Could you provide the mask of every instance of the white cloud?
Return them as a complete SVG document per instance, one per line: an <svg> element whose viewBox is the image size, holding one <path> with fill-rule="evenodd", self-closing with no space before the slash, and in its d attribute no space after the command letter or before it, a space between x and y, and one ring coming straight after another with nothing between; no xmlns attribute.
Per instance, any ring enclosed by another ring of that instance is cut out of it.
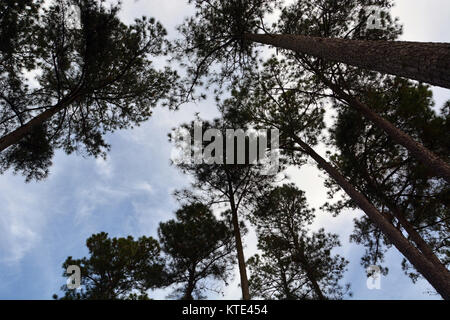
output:
<svg viewBox="0 0 450 320"><path fill-rule="evenodd" d="M98 157L95 161L95 162L99 175L104 178L110 178L113 172L113 166L111 162L112 160L109 158L105 159L101 157Z"/></svg>
<svg viewBox="0 0 450 320"><path fill-rule="evenodd" d="M46 222L46 214L42 199L37 196L30 193L18 192L21 181L17 183L12 182L18 177L5 177L10 183L9 188L4 184L0 184L0 201L2 204L2 209L0 215L0 252L3 252L0 256L0 263L14 264L19 263L24 256L37 245L41 238L40 234L44 229Z"/></svg>
<svg viewBox="0 0 450 320"><path fill-rule="evenodd" d="M150 195L154 194L154 188L147 182L140 182L139 184L138 182L135 188L138 191L144 191L144 192L149 194Z"/></svg>

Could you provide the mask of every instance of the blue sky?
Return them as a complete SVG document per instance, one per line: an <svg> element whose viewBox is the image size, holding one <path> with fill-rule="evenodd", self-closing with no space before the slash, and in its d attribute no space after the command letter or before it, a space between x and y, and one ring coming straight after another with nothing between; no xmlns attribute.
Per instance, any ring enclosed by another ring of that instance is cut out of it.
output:
<svg viewBox="0 0 450 320"><path fill-rule="evenodd" d="M171 195L174 190L187 185L188 179L169 163L171 148L167 135L172 127L192 119L195 112L199 112L202 118L210 119L218 114L212 101L205 101L198 105L187 105L176 113L157 107L152 118L140 127L111 134L106 139L113 146L106 161L74 155L56 154L49 178L43 182L25 184L23 176L15 176L9 172L0 177L0 299L50 299L65 282L61 265L67 256L80 257L86 255L85 241L91 234L103 231L115 237L131 235L137 237L143 235L156 236L157 223L171 218L178 205ZM432 288L423 280L414 285L403 273L400 266L401 256L395 249L390 250L385 259L391 273L381 279L381 290L369 290L366 286L365 272L359 264L364 249L347 241L353 228L352 220L359 215L360 211L349 211L336 218L324 213L319 213L313 228L324 227L327 231L340 234L343 245L337 252L345 256L350 262L344 281L351 283L355 299L435 299L439 297L426 294ZM450 21L448 17L450 2L446 0L398 0L393 14L400 17L405 29L403 40L450 42ZM153 16L162 22L172 37L176 35L174 27L193 11L185 5L185 0L152 0L140 1L124 0L122 16L127 22L143 14ZM311 205L317 208L326 200L326 190L323 186L324 174L309 165L299 169L290 169L289 173L293 181L304 190ZM224 296L211 295L211 298L239 299L240 291L237 277L229 287L224 288ZM250 257L256 250L256 237L251 233L245 239L246 257ZM437 107L450 97L450 90L435 88ZM151 297L163 299L167 294L167 289L153 292ZM324 149L319 147L318 152L324 154Z"/></svg>

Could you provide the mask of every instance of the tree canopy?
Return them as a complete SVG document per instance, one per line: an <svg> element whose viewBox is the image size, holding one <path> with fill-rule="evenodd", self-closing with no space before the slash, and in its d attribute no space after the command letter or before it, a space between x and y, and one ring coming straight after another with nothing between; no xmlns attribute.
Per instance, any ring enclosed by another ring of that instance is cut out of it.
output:
<svg viewBox="0 0 450 320"><path fill-rule="evenodd" d="M177 78L176 73L167 67L158 71L150 59L164 54L166 50L166 29L152 18L142 17L130 25L124 24L118 17L119 5L107 6L106 2L94 0L53 0L48 8L43 7L41 2L35 2L24 11L13 1L2 2L2 10L7 12L1 19L0 24L8 24L8 28L2 29L0 80L2 91L0 98L0 152L0 172L12 167L15 172L23 172L28 180L45 178L48 174L54 150L61 149L68 153L78 152L84 155L105 156L110 147L104 139L105 133L138 125L150 117L154 106L159 102L172 103L175 98L174 92L168 94ZM79 16L69 10L74 7L79 11Z"/></svg>
<svg viewBox="0 0 450 320"><path fill-rule="evenodd" d="M387 251L393 246L404 256L401 266L414 283L423 276L444 299L450 299L450 134L450 100L439 110L434 104L431 84L449 88L450 44L398 41L403 28L392 14L393 0L187 0L194 13L178 25L179 37L170 42L163 24L146 15L126 24L121 17L122 1L90 0L2 0L0 6L0 175L9 170L24 175L26 182L46 179L57 151L105 159L111 147L106 136L118 130L131 129L149 120L157 105L171 109L214 96L214 106L221 116L206 122L198 114L168 136L181 158L171 160L191 185L174 193L181 204L174 217L157 225L158 240L148 236L111 238L104 231L87 238L88 256L76 260L70 256L63 262L64 276L70 276L69 267L76 266L81 269L81 287L74 291L69 284L62 287L63 300L151 299L153 289L172 288L171 298L189 300L207 298L209 290L220 294L223 284L228 285L237 261L243 301L253 298L293 300L343 299L351 295L349 284L342 284L348 261L337 253L341 244L337 234L329 233L322 227L313 229L313 221L323 211L335 218L344 211L363 212L355 219L350 241L364 247L361 267L380 266L383 274L388 274ZM329 201L312 210L303 191L288 179L285 168L301 168L311 163L326 174L323 187L328 191ZM258 252L248 259L244 237L248 231L256 231ZM379 27L369 26L372 7L380 8Z"/></svg>
<svg viewBox="0 0 450 320"><path fill-rule="evenodd" d="M338 150L332 158L346 176L400 228L405 228L405 221L409 223L426 241L444 264L448 265L448 244L446 239L448 232L449 205L448 201L449 189L448 184L436 178L429 172L429 168L408 155L405 151L392 143L391 139L356 113L338 106L339 112L335 126L331 130L330 144L336 146ZM449 142L448 137L448 115L444 106L440 115L433 111L432 93L427 86L416 84L400 79L386 81L380 89L371 91L366 95L378 112L386 116L395 125L419 139L428 147L442 157L448 159ZM352 238L355 242L365 244L367 252L363 259L364 265L379 264L383 261L384 251L392 245L367 218L362 218L355 222L356 229ZM347 199L326 207L336 215L345 208L355 207L351 201ZM330 195L336 191L334 182L329 181ZM411 269L409 263L404 261L405 270ZM414 280L418 275L414 272L410 272Z"/></svg>
<svg viewBox="0 0 450 320"><path fill-rule="evenodd" d="M148 299L147 291L167 285L167 276L164 261L161 256L161 250L157 241L150 237L143 236L136 240L130 236L126 238L109 238L107 233L103 232L92 236L86 240L86 245L89 250L89 257L84 257L80 259L75 259L68 257L62 266L64 270L63 276L69 277L66 271L69 266L79 266L81 273L81 287L77 289L69 289L66 284L61 288L65 294L61 299L66 300L104 300L127 299Z"/></svg>
<svg viewBox="0 0 450 320"><path fill-rule="evenodd" d="M251 219L257 228L258 240L258 248L262 251L262 255L256 255L249 260L249 267L251 271L250 286L252 294L256 297L296 300L323 299L341 299L348 293L349 285L342 286L340 282L349 262L339 255L333 254L332 250L341 245L337 235L325 233L323 228L313 233L309 228L314 219L314 210L310 209L303 192L290 183L276 188L267 193L260 199Z"/></svg>
<svg viewBox="0 0 450 320"><path fill-rule="evenodd" d="M167 255L167 267L170 283L183 285L175 291L176 296L179 292L182 299L188 300L204 298L204 291L208 289L215 290L208 285L207 279L213 279L220 280L226 283L230 275L230 268L234 264L230 254L234 251L233 233L225 222L217 220L210 209L199 202L182 206L183 207L176 211L176 219L160 223L158 231L160 241L163 252Z"/></svg>

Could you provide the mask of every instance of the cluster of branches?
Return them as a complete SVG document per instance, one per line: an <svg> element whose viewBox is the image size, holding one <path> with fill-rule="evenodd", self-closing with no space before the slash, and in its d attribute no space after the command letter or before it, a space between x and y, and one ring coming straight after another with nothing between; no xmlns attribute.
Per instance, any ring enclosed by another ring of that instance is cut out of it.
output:
<svg viewBox="0 0 450 320"><path fill-rule="evenodd" d="M340 245L337 235L326 234L323 229L311 234L309 227L314 218L313 211L309 209L303 192L292 185L275 186L284 179L283 169L288 157L282 156L278 174L267 174L261 163L250 158L251 136L247 121L241 117L243 113L235 113L236 109L249 101L243 100L244 94L240 92L217 106L222 112L222 118L211 121L202 121L203 143L197 147L207 159L211 153L216 161L175 161L177 167L184 173L190 175L193 180L191 188L176 192L179 200L188 202L199 201L216 207L231 224L235 242L234 248L238 263L242 298L246 300L256 297L275 299L340 299L349 293L349 286L342 287L340 282L346 269L347 261L338 255L334 255L330 252ZM260 254L245 260L243 237L248 230L246 221L257 231ZM195 145L196 126L197 121L182 125L190 141L183 141L189 145ZM321 114L307 112L303 113L316 119L319 129L321 126ZM246 134L243 141L239 139L235 129L245 130ZM216 128L216 134L212 137L205 138L209 128ZM245 156L239 163L238 149L240 145ZM216 142L225 140L233 142L224 149L222 144ZM265 156L266 151L258 142L258 153ZM191 151L191 160L198 151L195 147ZM229 147L234 148L234 152L230 154ZM273 147L270 143L269 149Z"/></svg>

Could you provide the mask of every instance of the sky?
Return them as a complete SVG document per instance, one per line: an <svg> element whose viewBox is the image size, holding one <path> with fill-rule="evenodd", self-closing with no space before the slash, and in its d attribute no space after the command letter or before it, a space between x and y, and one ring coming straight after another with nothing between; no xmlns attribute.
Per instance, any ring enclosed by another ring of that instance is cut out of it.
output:
<svg viewBox="0 0 450 320"><path fill-rule="evenodd" d="M7 172L0 179L0 299L50 299L66 281L62 276L62 263L69 255L79 259L87 254L85 240L92 234L104 231L113 237L136 236L155 236L159 222L173 218L178 205L172 195L174 190L188 186L188 177L181 174L169 161L172 147L168 140L167 135L173 127L193 119L196 112L203 118L210 119L218 115L213 101L207 100L201 103L183 106L179 111L175 112L158 107L149 121L135 129L119 131L106 136L112 148L106 160L83 157L75 154L69 156L57 151L49 178L40 182L24 183L24 177ZM423 279L414 285L401 269L400 262L402 258L395 248L388 252L385 265L390 269L389 275L381 278L381 290L369 290L366 285L365 270L359 265L364 248L347 241L353 229L353 219L362 213L358 210L350 210L335 218L318 210L318 216L312 228L324 227L326 231L339 234L343 246L334 252L344 256L350 263L342 283L350 283L354 299L439 299L437 295L430 295L431 286ZM450 0L397 0L392 14L399 17L405 29L401 40L450 42L450 18ZM129 22L142 15L152 16L161 21L168 31L171 38L176 37L175 27L193 12L183 0L124 0L121 15L124 20ZM326 201L326 189L323 185L325 175L310 164L299 169L290 168L288 172L291 180L304 190L311 206L317 209ZM215 299L240 299L237 274L234 281L219 295L211 293L209 297ZM244 239L246 259L256 252L256 238L253 232ZM450 98L450 91L442 88L433 88L437 107ZM157 290L149 294L154 299L164 299L171 290ZM318 152L324 155L325 148L319 147Z"/></svg>

